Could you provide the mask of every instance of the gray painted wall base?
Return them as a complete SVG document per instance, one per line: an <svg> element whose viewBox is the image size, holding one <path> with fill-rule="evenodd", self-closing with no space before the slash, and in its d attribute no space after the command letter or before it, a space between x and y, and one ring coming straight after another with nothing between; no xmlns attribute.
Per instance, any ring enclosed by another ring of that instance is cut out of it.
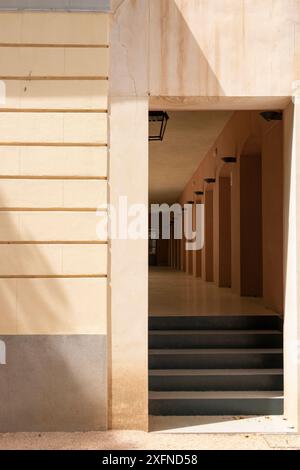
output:
<svg viewBox="0 0 300 470"><path fill-rule="evenodd" d="M107 428L107 390L106 367L106 337L102 335L45 335L15 336L0 336L0 340L4 341L6 346L6 365L0 365L0 432L37 431L78 431L103 430Z"/></svg>
<svg viewBox="0 0 300 470"><path fill-rule="evenodd" d="M45 10L68 11L91 11L106 12L110 11L110 0L0 0L0 10Z"/></svg>

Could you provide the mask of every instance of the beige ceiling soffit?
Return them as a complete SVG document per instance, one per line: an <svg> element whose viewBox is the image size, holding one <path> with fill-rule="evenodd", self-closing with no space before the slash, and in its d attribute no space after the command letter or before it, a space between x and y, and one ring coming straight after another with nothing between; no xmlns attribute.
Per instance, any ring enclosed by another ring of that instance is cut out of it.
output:
<svg viewBox="0 0 300 470"><path fill-rule="evenodd" d="M163 143L150 142L149 147L150 151L149 160L149 196L150 202L166 202L171 203L178 199L186 184L190 179L207 153L211 148L227 124L232 115L233 111L217 111L213 110L203 111L190 110L174 111L168 111L170 118Z"/></svg>
<svg viewBox="0 0 300 470"><path fill-rule="evenodd" d="M267 110L276 108L277 109L285 109L291 100L291 96L278 96L266 97L262 96L250 97L243 96L229 97L225 96L219 97L202 97L164 96L150 96L149 106L151 110L157 110L161 109L172 110L231 110L256 110L265 109Z"/></svg>
<svg viewBox="0 0 300 470"><path fill-rule="evenodd" d="M111 7L110 9L112 13L116 13L120 8L122 5L126 0L112 0L111 3Z"/></svg>

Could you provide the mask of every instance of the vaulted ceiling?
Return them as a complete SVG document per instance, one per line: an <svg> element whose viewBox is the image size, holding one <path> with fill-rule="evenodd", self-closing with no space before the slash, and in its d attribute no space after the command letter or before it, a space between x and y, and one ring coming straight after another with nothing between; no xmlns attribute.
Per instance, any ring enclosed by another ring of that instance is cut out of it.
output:
<svg viewBox="0 0 300 470"><path fill-rule="evenodd" d="M231 112L223 111L174 111L168 113L170 117L163 142L159 141L150 142L149 155L149 195L150 203L171 203L176 201L201 161L214 143L224 127L231 115Z"/></svg>

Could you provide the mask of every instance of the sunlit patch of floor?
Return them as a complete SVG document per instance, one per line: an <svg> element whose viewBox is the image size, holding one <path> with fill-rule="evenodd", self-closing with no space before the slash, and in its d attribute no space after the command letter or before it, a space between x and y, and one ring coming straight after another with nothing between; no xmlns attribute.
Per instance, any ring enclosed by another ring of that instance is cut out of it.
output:
<svg viewBox="0 0 300 470"><path fill-rule="evenodd" d="M295 428L282 416L150 416L149 421L149 426L150 432L161 433L174 433L178 434L187 433L195 434L200 433L263 433L267 434L288 433L296 433Z"/></svg>

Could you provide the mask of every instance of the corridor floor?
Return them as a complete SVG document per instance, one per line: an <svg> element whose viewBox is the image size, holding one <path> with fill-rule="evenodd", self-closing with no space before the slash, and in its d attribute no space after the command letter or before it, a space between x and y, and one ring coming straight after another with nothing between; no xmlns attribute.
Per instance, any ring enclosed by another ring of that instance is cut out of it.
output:
<svg viewBox="0 0 300 470"><path fill-rule="evenodd" d="M207 315L250 315L259 314L263 315L274 314L274 312L265 308L262 303L262 299L241 297L232 293L230 289L226 288L218 288L212 283L208 283L183 272L168 268L155 267L150 269L149 274L149 316L182 316L186 315L190 316Z"/></svg>

